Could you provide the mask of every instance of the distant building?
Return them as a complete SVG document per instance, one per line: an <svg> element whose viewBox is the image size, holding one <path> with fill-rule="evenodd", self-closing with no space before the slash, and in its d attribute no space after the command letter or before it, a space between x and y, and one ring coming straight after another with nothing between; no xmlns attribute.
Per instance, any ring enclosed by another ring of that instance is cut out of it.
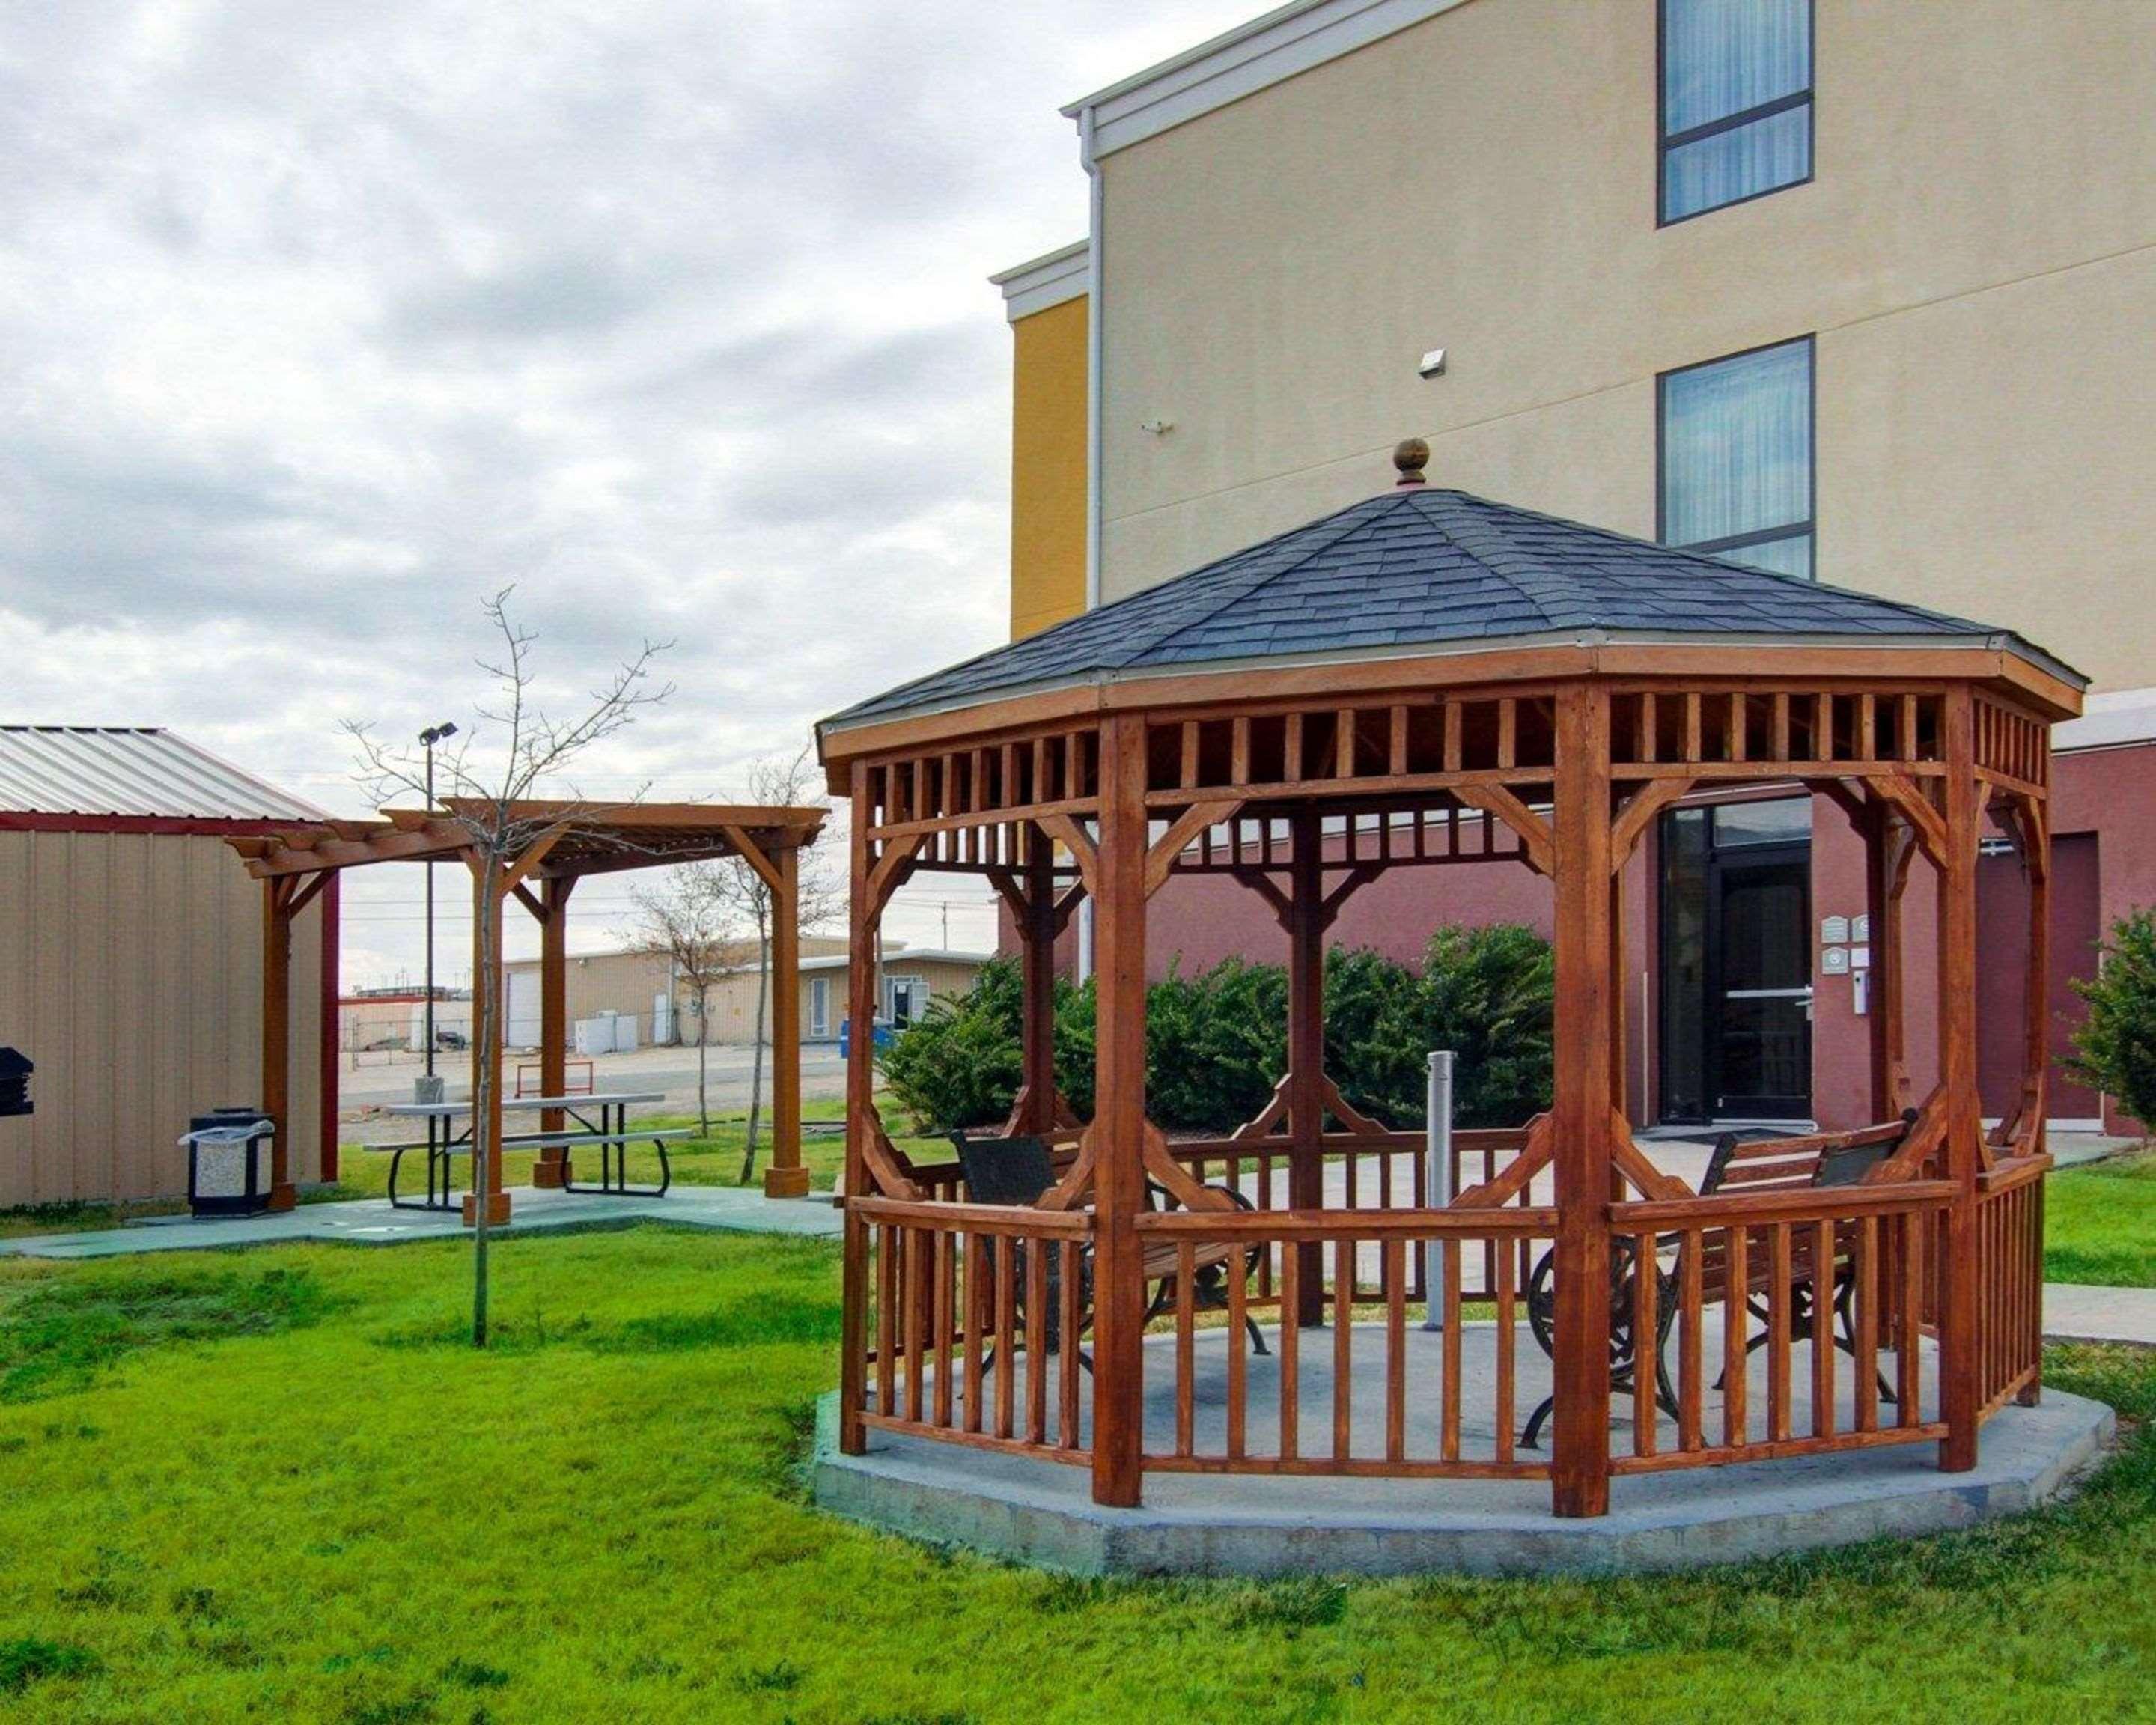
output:
<svg viewBox="0 0 2156 1725"><path fill-rule="evenodd" d="M337 1047L347 1058L367 1054L424 1050L427 994L424 988L364 988L345 994L338 1002ZM436 987L434 1018L437 1047L459 1050L470 1047L472 1012L470 991Z"/></svg>
<svg viewBox="0 0 2156 1725"><path fill-rule="evenodd" d="M33 1061L33 1114L0 1119L0 1205L148 1199L185 1192L187 1160L177 1141L193 1116L219 1106L260 1103L263 891L223 840L321 819L322 812L159 728L0 726L0 1040ZM292 955L290 1137L294 1178L302 1183L334 1175L337 900L335 877L295 923Z"/></svg>
<svg viewBox="0 0 2156 1725"><path fill-rule="evenodd" d="M931 948L913 949L886 941L878 980L878 1022L901 1025L920 1018L932 1000L967 992L993 952ZM843 937L826 937L818 942L824 950L808 953L809 941L804 937L800 974L801 1037L804 1043L836 1041L847 1011L850 962ZM710 1040L718 1044L747 1044L752 1038L761 967L751 963L732 972L711 991ZM685 1040L694 1041L694 1018L685 1018Z"/></svg>
<svg viewBox="0 0 2156 1725"><path fill-rule="evenodd" d="M634 1020L634 1046L697 1041L698 1026L693 991L676 976L671 962L663 954L629 948L568 955L566 971L567 1010L574 1054L574 1028L578 1023L606 1015ZM536 957L509 961L504 965L506 1040L511 1048L536 1047L540 1034L540 960ZM803 934L799 947L806 959L845 951L844 937ZM727 956L732 966L755 973L755 942L743 940ZM717 1032L710 1040L747 1041L753 1010L753 991L737 1036ZM714 1024L722 1022L715 1009Z"/></svg>

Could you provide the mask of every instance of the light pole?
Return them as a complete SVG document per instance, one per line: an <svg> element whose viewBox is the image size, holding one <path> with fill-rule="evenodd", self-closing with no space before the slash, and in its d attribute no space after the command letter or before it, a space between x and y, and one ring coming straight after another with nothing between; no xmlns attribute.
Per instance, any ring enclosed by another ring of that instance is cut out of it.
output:
<svg viewBox="0 0 2156 1725"><path fill-rule="evenodd" d="M434 1076L436 1046L434 961L434 865L431 858L425 863L425 968L424 1019L424 1072L429 1081ZM434 812L434 754L435 746L457 733L455 723L445 721L423 731L418 738L424 750L426 811L430 819Z"/></svg>

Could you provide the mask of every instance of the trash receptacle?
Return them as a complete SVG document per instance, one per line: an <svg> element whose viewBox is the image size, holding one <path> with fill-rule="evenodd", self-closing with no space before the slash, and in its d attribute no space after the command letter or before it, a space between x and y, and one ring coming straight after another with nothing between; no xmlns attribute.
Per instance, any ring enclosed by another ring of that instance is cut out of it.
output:
<svg viewBox="0 0 2156 1725"><path fill-rule="evenodd" d="M227 1107L192 1118L190 1129L179 1141L189 1152L189 1198L191 1214L199 1217L254 1214L268 1209L270 1193L270 1149L274 1140L275 1122L258 1109Z"/></svg>

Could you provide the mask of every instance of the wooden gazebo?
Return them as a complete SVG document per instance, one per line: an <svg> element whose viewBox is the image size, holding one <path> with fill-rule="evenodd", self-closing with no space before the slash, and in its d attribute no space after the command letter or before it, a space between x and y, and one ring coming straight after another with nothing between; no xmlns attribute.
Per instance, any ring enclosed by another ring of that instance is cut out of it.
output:
<svg viewBox="0 0 2156 1725"><path fill-rule="evenodd" d="M327 822L275 835L228 840L264 886L262 1109L278 1122L273 1150L272 1208L295 1204L285 1134L290 1051L288 1045L291 922L331 875L342 870L388 862L462 861L471 871L475 904L474 976L501 978L501 911L512 898L538 922L541 930L541 1085L550 1096L563 1093L567 1060L567 920L571 894L586 876L736 856L749 863L769 889L773 910L773 1153L764 1183L772 1197L805 1197L809 1182L800 1159L798 981L798 851L815 840L826 815L823 809L677 803L601 806L526 801L492 811L467 799L450 798L436 811L388 809L376 820ZM504 1013L490 1014L491 1035L472 1038L472 1096L480 1096L482 1069L492 1074L490 1142L500 1144ZM492 820L494 831L531 833L531 839L489 867L469 816ZM532 1176L536 1188L562 1188L571 1178L567 1151L557 1146L541 1150ZM511 1209L498 1155L490 1158L485 1199L489 1221L507 1220ZM542 1132L559 1134L564 1122L558 1111L542 1115ZM465 1199L465 1220L475 1219L479 1193ZM478 914L490 894L494 914Z"/></svg>
<svg viewBox="0 0 2156 1725"><path fill-rule="evenodd" d="M893 889L923 870L985 875L1010 907L1024 954L1024 1081L1011 1128L1056 1143L1059 1183L1034 1205L974 1203L956 1164L909 1160L878 1118L869 1038L850 1050L840 1447L855 1455L886 1431L1089 1467L1098 1502L1135 1505L1147 1471L1548 1479L1558 1515L1603 1514L1614 1474L1933 1441L1944 1470L1973 1467L1983 1421L2039 1389L2049 725L2080 710L2082 679L2015 634L1907 605L1753 570L1423 485L1419 445L1405 444L1398 485L1334 516L835 716L819 730L831 790L851 798L853 1020L873 1017L873 940ZM1869 847L1872 1131L1759 1146L1705 1194L1657 1167L1627 1124L1619 872L1662 810L1740 785L1798 783L1832 798ZM1325 930L1348 896L1384 870L1439 868L1497 855L1548 878L1555 902L1555 1098L1513 1132L1457 1134L1453 1200L1433 1205L1410 1132L1349 1107L1322 1070ZM1288 1076L1264 1114L1226 1140L1171 1142L1147 1117L1147 901L1173 874L1227 875L1265 897L1290 936ZM1977 856L1988 823L2017 848L2032 887L2029 929L1984 931L1985 958L2028 965L2025 1069L2018 1106L1987 1135L1976 1087ZM1074 1122L1054 1082L1052 969L1057 932L1090 898L1097 980L1095 1115ZM1901 905L1915 857L1937 876L1938 1081L1905 1098ZM1554 1442L1529 1449L1522 1415L1546 1391ZM1241 1344L1252 1315L1275 1324L1265 1353Z"/></svg>

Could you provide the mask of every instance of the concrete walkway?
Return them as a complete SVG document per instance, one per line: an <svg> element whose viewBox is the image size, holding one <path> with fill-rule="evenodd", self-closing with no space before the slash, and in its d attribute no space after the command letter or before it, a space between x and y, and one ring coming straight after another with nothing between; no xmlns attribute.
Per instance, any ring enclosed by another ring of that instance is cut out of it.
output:
<svg viewBox="0 0 2156 1725"><path fill-rule="evenodd" d="M2119 1343L2156 1348L2156 1289L2046 1283L2044 1291L2044 1329L2046 1339Z"/></svg>
<svg viewBox="0 0 2156 1725"><path fill-rule="evenodd" d="M385 1198L303 1205L290 1212L248 1218L204 1220L182 1216L144 1219L116 1229L0 1240L0 1254L58 1260L93 1259L149 1252L225 1248L300 1240L377 1245L465 1237L467 1232L457 1214L393 1209ZM770 1200L754 1189L678 1185L664 1199L617 1199L527 1188L512 1188L512 1219L501 1232L517 1234L577 1225L652 1220L696 1228L835 1238L843 1231L840 1216L827 1200Z"/></svg>

